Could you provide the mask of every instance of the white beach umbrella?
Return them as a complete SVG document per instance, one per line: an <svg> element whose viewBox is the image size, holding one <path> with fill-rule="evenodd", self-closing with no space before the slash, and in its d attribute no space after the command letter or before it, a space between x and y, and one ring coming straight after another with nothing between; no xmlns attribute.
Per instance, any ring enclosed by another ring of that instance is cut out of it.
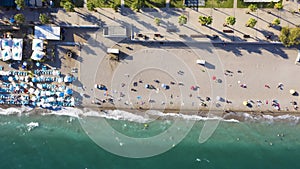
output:
<svg viewBox="0 0 300 169"><path fill-rule="evenodd" d="M46 96L50 96L51 94L51 92L50 91L46 91Z"/></svg>
<svg viewBox="0 0 300 169"><path fill-rule="evenodd" d="M33 94L35 90L33 89L35 88L31 88L27 91L29 91L29 93Z"/></svg>
<svg viewBox="0 0 300 169"><path fill-rule="evenodd" d="M63 82L63 78L58 78L58 83L62 83Z"/></svg>
<svg viewBox="0 0 300 169"><path fill-rule="evenodd" d="M42 90L40 94L41 96L45 96L46 95L46 91Z"/></svg>
<svg viewBox="0 0 300 169"><path fill-rule="evenodd" d="M37 99L37 97L33 95L34 96L31 96L30 100L32 101L36 101Z"/></svg>
<svg viewBox="0 0 300 169"><path fill-rule="evenodd" d="M8 79L8 81L12 82L13 81L13 77L9 76Z"/></svg>
<svg viewBox="0 0 300 169"><path fill-rule="evenodd" d="M29 82L29 76L25 76L25 82Z"/></svg>
<svg viewBox="0 0 300 169"><path fill-rule="evenodd" d="M39 89L43 89L42 84L38 83L37 86Z"/></svg>
<svg viewBox="0 0 300 169"><path fill-rule="evenodd" d="M34 93L37 97L40 93L40 92L37 88Z"/></svg>

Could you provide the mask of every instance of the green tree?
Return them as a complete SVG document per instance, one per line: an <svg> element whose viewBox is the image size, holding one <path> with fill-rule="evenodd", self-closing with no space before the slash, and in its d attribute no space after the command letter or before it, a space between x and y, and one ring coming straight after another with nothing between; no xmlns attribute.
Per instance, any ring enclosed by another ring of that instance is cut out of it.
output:
<svg viewBox="0 0 300 169"><path fill-rule="evenodd" d="M212 24L213 20L212 16L208 16L207 19L206 25L208 25Z"/></svg>
<svg viewBox="0 0 300 169"><path fill-rule="evenodd" d="M273 20L272 24L277 26L280 25L280 20L281 19L277 18Z"/></svg>
<svg viewBox="0 0 300 169"><path fill-rule="evenodd" d="M43 24L48 24L50 20L50 19L47 14L40 14L39 17L40 22Z"/></svg>
<svg viewBox="0 0 300 169"><path fill-rule="evenodd" d="M25 7L25 3L24 0L15 0L16 5L21 9L23 9Z"/></svg>
<svg viewBox="0 0 300 169"><path fill-rule="evenodd" d="M253 4L250 4L248 7L248 8L251 12L255 12L257 9L257 5Z"/></svg>
<svg viewBox="0 0 300 169"><path fill-rule="evenodd" d="M213 18L211 16L205 17L207 16L199 16L199 21L201 25L208 25L212 24Z"/></svg>
<svg viewBox="0 0 300 169"><path fill-rule="evenodd" d="M178 23L181 25L183 25L187 23L187 17L184 15L180 15L178 19Z"/></svg>
<svg viewBox="0 0 300 169"><path fill-rule="evenodd" d="M133 10L139 12L141 8L145 5L145 1L143 0L136 0L132 3L131 7Z"/></svg>
<svg viewBox="0 0 300 169"><path fill-rule="evenodd" d="M274 7L274 8L279 10L283 9L283 7L282 3L279 2L275 4Z"/></svg>
<svg viewBox="0 0 300 169"><path fill-rule="evenodd" d="M279 37L279 39L286 47L289 46L289 38L288 38L290 33L289 30L289 28L287 27L283 27L281 30Z"/></svg>
<svg viewBox="0 0 300 169"><path fill-rule="evenodd" d="M19 13L18 15L17 13L14 17L15 20L17 24L21 24L25 22L25 16L24 15Z"/></svg>
<svg viewBox="0 0 300 169"><path fill-rule="evenodd" d="M249 27L254 28L257 22L257 20L253 18L251 18L247 21L246 26Z"/></svg>
<svg viewBox="0 0 300 169"><path fill-rule="evenodd" d="M111 9L112 7L116 13L117 12L121 5L120 3L115 1L115 3L114 1L111 5Z"/></svg>
<svg viewBox="0 0 300 169"><path fill-rule="evenodd" d="M300 43L300 28L298 27L295 28L283 27L281 30L279 37L280 41L287 47L294 45L299 45Z"/></svg>
<svg viewBox="0 0 300 169"><path fill-rule="evenodd" d="M67 1L63 4L63 8L68 12L74 12L74 9L75 7L73 3L69 1Z"/></svg>
<svg viewBox="0 0 300 169"><path fill-rule="evenodd" d="M90 11L94 11L95 9L95 5L92 1L88 1L87 4L87 9Z"/></svg>
<svg viewBox="0 0 300 169"><path fill-rule="evenodd" d="M236 22L236 18L233 16L230 16L226 17L226 21L225 19L226 24L230 25L234 25Z"/></svg>
<svg viewBox="0 0 300 169"><path fill-rule="evenodd" d="M154 20L155 23L158 27L160 25L161 21L159 18L155 17Z"/></svg>

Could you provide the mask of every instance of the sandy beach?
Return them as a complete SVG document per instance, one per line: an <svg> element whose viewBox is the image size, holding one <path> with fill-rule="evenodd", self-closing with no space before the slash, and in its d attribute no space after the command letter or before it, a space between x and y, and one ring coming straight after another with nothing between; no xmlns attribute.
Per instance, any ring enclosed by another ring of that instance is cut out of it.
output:
<svg viewBox="0 0 300 169"><path fill-rule="evenodd" d="M198 112L195 114L204 114L200 112L211 110L229 112L251 112L274 115L281 114L298 114L297 105L293 105L299 102L299 97L291 95L289 91L292 89L299 91L299 81L294 78L300 71L299 66L294 64L297 54L297 50L293 48L287 49L279 45L254 45L250 46L244 45L238 45L222 44L214 46L210 44L163 44L155 43L145 44L133 43L135 44L119 43L112 48L117 48L121 50L120 61L112 60L110 55L101 56L101 54L97 55L96 72L94 75L94 81L87 90L91 90L87 98L83 98L85 107L96 107L102 109L112 109L139 110L143 112L150 109L161 110L168 112ZM108 91L99 90L94 88L94 84L101 84L107 87ZM196 63L196 59L204 59L207 65L203 66ZM248 106L243 105L244 100L248 102ZM86 54L83 49L82 56ZM221 115L220 112L215 115ZM149 89L148 86L154 87Z"/></svg>

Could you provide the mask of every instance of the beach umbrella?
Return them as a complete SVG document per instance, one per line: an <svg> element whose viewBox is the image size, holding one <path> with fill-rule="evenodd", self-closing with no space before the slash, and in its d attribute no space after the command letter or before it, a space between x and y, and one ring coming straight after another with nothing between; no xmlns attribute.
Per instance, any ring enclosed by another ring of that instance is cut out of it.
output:
<svg viewBox="0 0 300 169"><path fill-rule="evenodd" d="M29 76L25 76L25 82L29 82Z"/></svg>
<svg viewBox="0 0 300 169"><path fill-rule="evenodd" d="M35 102L37 100L36 96L33 95L30 99L31 101Z"/></svg>
<svg viewBox="0 0 300 169"><path fill-rule="evenodd" d="M42 84L38 83L37 86L39 89L43 89Z"/></svg>
<svg viewBox="0 0 300 169"><path fill-rule="evenodd" d="M248 102L247 101L243 101L243 105L246 106L248 105Z"/></svg>
<svg viewBox="0 0 300 169"><path fill-rule="evenodd" d="M65 93L65 94L70 95L74 94L73 93L72 89L68 88L66 88Z"/></svg>
<svg viewBox="0 0 300 169"><path fill-rule="evenodd" d="M65 99L63 97L59 97L58 96L57 101L61 102Z"/></svg>
<svg viewBox="0 0 300 169"><path fill-rule="evenodd" d="M146 83L145 88L149 88L149 85L147 84Z"/></svg>
<svg viewBox="0 0 300 169"><path fill-rule="evenodd" d="M58 83L62 83L63 82L63 78L58 78L57 82L58 80Z"/></svg>
<svg viewBox="0 0 300 169"><path fill-rule="evenodd" d="M41 96L45 96L46 95L46 91L42 90L40 94Z"/></svg>
<svg viewBox="0 0 300 169"><path fill-rule="evenodd" d="M35 77L34 77L30 80L34 83L38 82L38 79Z"/></svg>
<svg viewBox="0 0 300 169"><path fill-rule="evenodd" d="M19 76L17 75L15 75L15 80L19 81L17 80L19 80Z"/></svg>
<svg viewBox="0 0 300 169"><path fill-rule="evenodd" d="M30 87L31 86L34 86L32 82L29 82Z"/></svg>
<svg viewBox="0 0 300 169"><path fill-rule="evenodd" d="M12 82L13 81L13 77L9 76L8 79L8 81Z"/></svg>
<svg viewBox="0 0 300 169"><path fill-rule="evenodd" d="M30 94L33 94L35 90L33 89L35 88L31 88L28 90Z"/></svg>
<svg viewBox="0 0 300 169"><path fill-rule="evenodd" d="M37 88L34 92L34 93L37 97L40 93L40 92Z"/></svg>
<svg viewBox="0 0 300 169"><path fill-rule="evenodd" d="M294 95L296 92L294 89L292 89L288 92L290 92L290 94Z"/></svg>
<svg viewBox="0 0 300 169"><path fill-rule="evenodd" d="M50 91L46 91L46 96L50 96L51 94L51 92Z"/></svg>
<svg viewBox="0 0 300 169"><path fill-rule="evenodd" d="M12 85L10 85L9 90L12 91L14 90L14 86Z"/></svg>
<svg viewBox="0 0 300 169"><path fill-rule="evenodd" d="M66 77L65 75L64 82L69 83L73 81L73 80L71 76L67 75Z"/></svg>
<svg viewBox="0 0 300 169"><path fill-rule="evenodd" d="M20 81L24 81L25 77L24 76L20 76L19 79Z"/></svg>

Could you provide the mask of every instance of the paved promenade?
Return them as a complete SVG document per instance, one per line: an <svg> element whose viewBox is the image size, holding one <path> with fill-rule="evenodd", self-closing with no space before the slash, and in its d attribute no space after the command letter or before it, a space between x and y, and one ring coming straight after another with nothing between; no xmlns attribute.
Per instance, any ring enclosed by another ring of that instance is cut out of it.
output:
<svg viewBox="0 0 300 169"><path fill-rule="evenodd" d="M214 8L199 8L199 12L188 8L184 10L171 8L155 9L144 9L137 13L128 8L122 7L120 12L115 12L109 8L97 9L97 12L91 12L84 8L75 9L76 12L66 12L62 9L46 9L22 10L21 13L24 13L27 22L38 22L39 13L45 12L51 15L53 24L61 26L75 26L80 27L93 26L97 26L101 27L105 25L108 26L126 25L128 28L132 29L133 33L139 33L149 35L151 40L155 32L164 36L163 40L172 41L210 41L204 36L209 35L216 35L220 36L213 42L273 42L278 41L279 27L271 27L267 26L276 18L280 18L281 22L280 26L285 26L294 27L300 23L300 13L291 14L291 10L298 10L299 4L293 1L284 1L285 8L280 11L273 9L259 9L255 12L251 12L250 14L245 14L248 9L232 8L228 9ZM212 25L206 26L201 26L197 20L200 15L213 16L213 21ZM237 21L234 26L224 27L223 25L227 16L235 16ZM19 12L13 10L3 11L0 14L0 18L7 19ZM182 14L186 15L189 18L187 24L180 26L178 23L178 17ZM249 18L254 18L258 20L255 28L246 27L245 24ZM161 18L161 22L160 26L156 26L154 22L155 17ZM233 30L233 33L224 33L223 30ZM245 39L243 35L248 35L251 37ZM266 36L270 36L271 38L267 40Z"/></svg>

